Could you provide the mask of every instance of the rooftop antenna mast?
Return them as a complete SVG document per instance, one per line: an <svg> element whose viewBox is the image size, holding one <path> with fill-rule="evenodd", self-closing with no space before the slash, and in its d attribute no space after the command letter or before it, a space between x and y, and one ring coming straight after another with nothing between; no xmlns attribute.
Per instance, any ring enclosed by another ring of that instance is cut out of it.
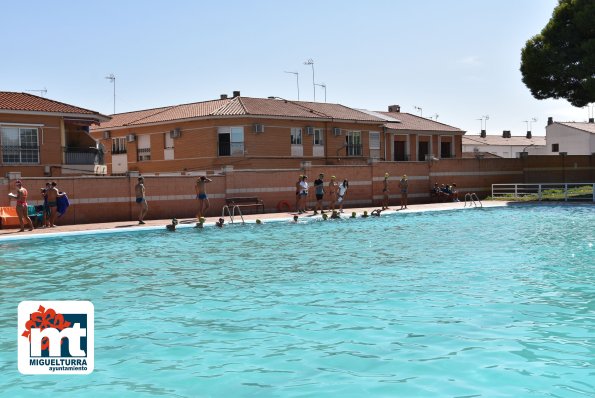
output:
<svg viewBox="0 0 595 398"><path fill-rule="evenodd" d="M109 75L104 78L108 79L112 84L113 82L113 114L117 113L116 112L116 76L112 73L109 74Z"/></svg>
<svg viewBox="0 0 595 398"><path fill-rule="evenodd" d="M311 65L312 69L312 81L313 85L314 103L316 100L316 95L315 84L315 80L314 75L315 77L314 66L314 62L311 58L304 62L304 65Z"/></svg>
<svg viewBox="0 0 595 398"><path fill-rule="evenodd" d="M44 97L45 94L47 94L47 90L44 86L44 89L40 90L25 90L25 92L35 92L40 93L38 94L42 97Z"/></svg>
<svg viewBox="0 0 595 398"><path fill-rule="evenodd" d="M527 132L531 132L532 130L532 123L537 122L538 119L535 117L534 117L529 120L525 120L524 122L526 123L527 128Z"/></svg>
<svg viewBox="0 0 595 398"><path fill-rule="evenodd" d="M298 72L288 71L284 71L284 73L293 74L296 76L297 93L297 97L298 101L300 100L299 87L299 74Z"/></svg>
<svg viewBox="0 0 595 398"><path fill-rule="evenodd" d="M413 107L420 112L420 117L423 117L423 109L421 107L415 106Z"/></svg>
<svg viewBox="0 0 595 398"><path fill-rule="evenodd" d="M325 83L320 83L322 84L316 84L314 85L319 86L323 88L324 89L324 93L325 103L327 102L326 89L327 87Z"/></svg>

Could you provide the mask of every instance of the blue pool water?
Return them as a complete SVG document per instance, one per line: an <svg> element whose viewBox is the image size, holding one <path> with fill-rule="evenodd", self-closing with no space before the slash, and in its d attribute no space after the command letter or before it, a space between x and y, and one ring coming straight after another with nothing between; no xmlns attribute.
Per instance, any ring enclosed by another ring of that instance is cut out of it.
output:
<svg viewBox="0 0 595 398"><path fill-rule="evenodd" d="M0 243L0 395L13 397L52 396L124 397L128 396L315 397L419 396L436 397L595 397L595 206L522 206L516 207L391 215L375 218L291 224L239 225L215 228L92 235ZM16 310L22 300L91 300L95 307L95 371L87 376L23 376L17 371Z"/></svg>

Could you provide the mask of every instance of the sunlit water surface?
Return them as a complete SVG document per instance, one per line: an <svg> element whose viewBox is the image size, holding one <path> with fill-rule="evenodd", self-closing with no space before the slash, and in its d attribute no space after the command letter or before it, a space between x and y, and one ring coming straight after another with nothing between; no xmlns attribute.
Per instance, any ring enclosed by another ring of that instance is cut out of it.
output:
<svg viewBox="0 0 595 398"><path fill-rule="evenodd" d="M389 215L378 218L318 222L233 225L220 229L182 229L173 234L166 230L78 236L0 243L0 395L8 397L64 396L107 397L146 396L362 397L371 396L484 397L595 397L595 206L521 207ZM95 371L89 376L23 376L17 371L17 304L24 300L68 300L91 300L95 307Z"/></svg>

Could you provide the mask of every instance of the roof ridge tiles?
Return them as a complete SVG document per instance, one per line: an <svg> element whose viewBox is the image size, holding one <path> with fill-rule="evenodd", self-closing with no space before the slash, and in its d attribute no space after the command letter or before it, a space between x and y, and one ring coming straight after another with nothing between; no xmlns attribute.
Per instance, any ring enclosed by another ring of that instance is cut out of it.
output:
<svg viewBox="0 0 595 398"><path fill-rule="evenodd" d="M5 94L12 95L17 94L25 96L31 99L40 100L45 102L49 102L53 104L57 104L68 108L72 108L77 110L84 111L83 113L87 112L92 115L96 115L105 116L98 112L86 108L82 108L82 107L69 104L59 101L39 96L24 92L0 91L0 95ZM64 112L67 113L79 113L77 112Z"/></svg>

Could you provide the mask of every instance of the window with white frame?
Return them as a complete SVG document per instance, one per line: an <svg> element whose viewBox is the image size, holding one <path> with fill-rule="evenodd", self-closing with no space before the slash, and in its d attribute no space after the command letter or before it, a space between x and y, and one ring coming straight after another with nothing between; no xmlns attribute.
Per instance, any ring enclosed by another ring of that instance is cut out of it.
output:
<svg viewBox="0 0 595 398"><path fill-rule="evenodd" d="M244 156L244 127L220 127L218 130L218 156Z"/></svg>
<svg viewBox="0 0 595 398"><path fill-rule="evenodd" d="M313 141L313 145L324 145L324 140L323 142L324 136L324 129L320 128L315 128L314 131Z"/></svg>
<svg viewBox="0 0 595 398"><path fill-rule="evenodd" d="M370 158L377 159L381 158L380 157L380 132L369 132L369 140Z"/></svg>
<svg viewBox="0 0 595 398"><path fill-rule="evenodd" d="M147 161L151 160L151 154L150 135L146 134L144 135L139 135L137 139L137 161Z"/></svg>
<svg viewBox="0 0 595 398"><path fill-rule="evenodd" d="M0 142L2 149L2 162L6 164L24 163L25 164L39 164L39 153L38 128L5 127L1 127Z"/></svg>
<svg viewBox="0 0 595 398"><path fill-rule="evenodd" d="M126 146L126 139L127 138L123 137L112 138L112 155L119 154L123 154L127 153Z"/></svg>
<svg viewBox="0 0 595 398"><path fill-rule="evenodd" d="M165 149L174 149L174 138L171 137L171 132L166 132L165 135Z"/></svg>
<svg viewBox="0 0 595 398"><path fill-rule="evenodd" d="M291 128L291 145L302 145L302 129L300 128Z"/></svg>

